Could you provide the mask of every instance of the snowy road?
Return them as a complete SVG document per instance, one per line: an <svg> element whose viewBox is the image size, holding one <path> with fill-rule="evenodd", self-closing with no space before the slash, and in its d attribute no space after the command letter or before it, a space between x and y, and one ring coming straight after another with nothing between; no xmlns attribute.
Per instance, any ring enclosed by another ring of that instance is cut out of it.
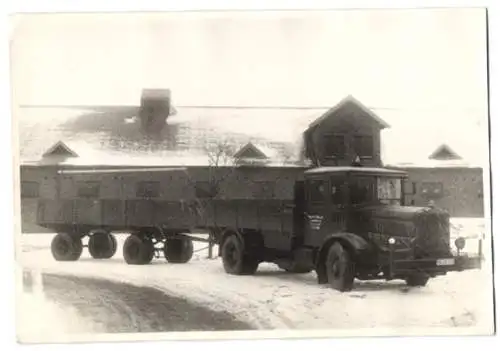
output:
<svg viewBox="0 0 500 351"><path fill-rule="evenodd" d="M34 234L22 236L22 251L18 257L18 262L25 267L83 277L98 277L114 282L121 282L156 288L171 296L183 297L216 311L226 311L258 329L319 330L332 329L331 335L340 333L360 335L387 334L398 335L421 334L452 334L456 333L489 334L493 331L493 309L490 261L491 256L487 246L485 253L487 260L485 269L450 274L430 281L427 287L407 289L403 282L357 282L354 291L342 294L317 284L315 274L287 274L270 264L261 264L256 275L239 277L225 274L219 259L208 260L206 251L197 252L192 261L183 265L168 264L162 259L157 259L149 266L129 266L124 263L121 250L125 236L119 236L119 250L113 259L102 261L92 260L86 251L78 262L59 263L53 260L49 248L52 235ZM469 235L470 225L459 230L461 234ZM476 250L475 241L471 240L470 250Z"/></svg>

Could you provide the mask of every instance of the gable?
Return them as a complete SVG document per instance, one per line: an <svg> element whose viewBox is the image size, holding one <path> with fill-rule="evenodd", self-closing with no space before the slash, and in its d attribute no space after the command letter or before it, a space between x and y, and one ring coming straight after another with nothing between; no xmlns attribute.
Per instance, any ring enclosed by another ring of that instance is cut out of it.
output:
<svg viewBox="0 0 500 351"><path fill-rule="evenodd" d="M436 149L429 157L429 159L438 160L457 160L462 158L447 145L442 145Z"/></svg>
<svg viewBox="0 0 500 351"><path fill-rule="evenodd" d="M364 118L376 125L377 125L380 130L391 127L383 120L372 111L362 104L352 96L347 96L336 105L327 111L322 115L311 123L310 122L308 130L313 129L325 122L340 118L346 119L345 118L351 115Z"/></svg>
<svg viewBox="0 0 500 351"><path fill-rule="evenodd" d="M45 152L42 157L50 157L54 156L59 157L78 157L78 155L65 144L63 142L59 141Z"/></svg>
<svg viewBox="0 0 500 351"><path fill-rule="evenodd" d="M267 159L268 157L260 150L254 145L252 143L248 143L235 154L234 157L238 159Z"/></svg>

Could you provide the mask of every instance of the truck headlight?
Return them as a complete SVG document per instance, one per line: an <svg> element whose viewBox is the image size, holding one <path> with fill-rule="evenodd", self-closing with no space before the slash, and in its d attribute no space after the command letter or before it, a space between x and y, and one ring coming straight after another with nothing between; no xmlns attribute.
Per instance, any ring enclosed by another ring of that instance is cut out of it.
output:
<svg viewBox="0 0 500 351"><path fill-rule="evenodd" d="M395 238L391 237L388 239L388 242L390 245L394 245L396 242Z"/></svg>
<svg viewBox="0 0 500 351"><path fill-rule="evenodd" d="M464 249L466 243L464 238L462 237L458 237L454 242L455 245L458 250L460 250Z"/></svg>

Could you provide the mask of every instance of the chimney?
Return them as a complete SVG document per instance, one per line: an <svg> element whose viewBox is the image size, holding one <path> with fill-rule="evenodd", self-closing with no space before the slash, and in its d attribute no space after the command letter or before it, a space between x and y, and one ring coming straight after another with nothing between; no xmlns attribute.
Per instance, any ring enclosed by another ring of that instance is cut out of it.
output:
<svg viewBox="0 0 500 351"><path fill-rule="evenodd" d="M139 116L143 130L147 132L159 132L165 127L167 119L171 110L171 93L169 89L143 89L141 97Z"/></svg>

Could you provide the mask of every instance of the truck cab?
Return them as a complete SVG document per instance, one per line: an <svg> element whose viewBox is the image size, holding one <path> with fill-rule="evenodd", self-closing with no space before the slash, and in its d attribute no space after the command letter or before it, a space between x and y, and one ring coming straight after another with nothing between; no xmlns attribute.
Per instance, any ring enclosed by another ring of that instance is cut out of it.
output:
<svg viewBox="0 0 500 351"><path fill-rule="evenodd" d="M458 238L455 242L458 255L453 255L450 243L450 225L448 213L437 208L406 206L404 200L404 182L407 177L406 173L398 170L352 166L354 167L319 167L305 171L304 178L305 204L300 245L303 249L311 251L319 283L330 283L335 289L343 291L351 290L354 278L366 280L373 279L404 279L410 286L421 286L426 284L429 278L453 271L480 267L481 255L469 257L460 253L464 245L464 238Z"/></svg>
<svg viewBox="0 0 500 351"><path fill-rule="evenodd" d="M305 171L305 177L306 209L305 207L304 245L315 247L321 244L329 234L343 232L352 232L362 235L363 224L360 220L366 208L372 209L377 206L393 205L402 206L404 203L402 185L407 173L401 171L378 168L350 167L323 167Z"/></svg>

